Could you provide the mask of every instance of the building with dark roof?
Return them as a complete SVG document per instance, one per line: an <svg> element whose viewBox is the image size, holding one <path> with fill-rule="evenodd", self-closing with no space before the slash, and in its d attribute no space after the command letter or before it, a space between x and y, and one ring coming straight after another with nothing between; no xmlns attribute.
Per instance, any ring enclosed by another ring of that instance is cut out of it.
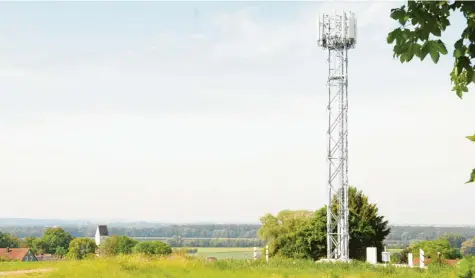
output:
<svg viewBox="0 0 475 278"><path fill-rule="evenodd" d="M97 246L101 246L100 245L109 235L108 229L106 225L98 225L96 229L95 240Z"/></svg>

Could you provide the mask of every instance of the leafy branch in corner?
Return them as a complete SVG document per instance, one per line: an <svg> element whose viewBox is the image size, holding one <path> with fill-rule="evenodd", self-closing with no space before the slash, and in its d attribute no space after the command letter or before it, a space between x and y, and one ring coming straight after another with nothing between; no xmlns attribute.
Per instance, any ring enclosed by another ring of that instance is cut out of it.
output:
<svg viewBox="0 0 475 278"><path fill-rule="evenodd" d="M475 82L475 77L474 70L475 66L472 62L475 57L475 2L455 1L451 4L447 1L408 1L407 5L397 8L391 10L391 18L399 22L400 26L389 33L387 39L387 44L394 44L393 51L393 57L398 58L401 63L410 62L414 57L418 57L422 62L429 54L434 64L437 64L441 55L448 54L446 45L440 38L442 34L450 24L449 18L452 12L460 11L466 20L466 27L462 32L460 38L454 44L454 52L453 50L454 64L453 68L450 74L450 78L453 85L452 91L454 91L459 98L462 98L464 93L468 92L468 85ZM470 178L467 183L475 182L475 169L473 169ZM467 136L468 139L475 142L475 134L472 136Z"/></svg>

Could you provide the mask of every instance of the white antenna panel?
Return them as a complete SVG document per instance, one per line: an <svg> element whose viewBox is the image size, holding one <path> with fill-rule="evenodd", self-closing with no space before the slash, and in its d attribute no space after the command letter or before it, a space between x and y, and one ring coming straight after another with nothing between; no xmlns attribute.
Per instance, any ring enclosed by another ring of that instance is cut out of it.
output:
<svg viewBox="0 0 475 278"><path fill-rule="evenodd" d="M323 40L324 40L326 36L325 31L325 19L324 15L320 15L319 18L320 16L319 22L320 20L320 26L319 24L320 32L320 39Z"/></svg>
<svg viewBox="0 0 475 278"><path fill-rule="evenodd" d="M343 39L347 39L348 38L348 34L347 23L346 25L347 21L347 16L346 12L343 12L342 17L342 22L341 20L342 27L341 25L342 37Z"/></svg>
<svg viewBox="0 0 475 278"><path fill-rule="evenodd" d="M349 32L348 37L349 39L353 39L356 40L356 28L357 23L355 15L352 13L351 13L349 18L349 22L348 31Z"/></svg>

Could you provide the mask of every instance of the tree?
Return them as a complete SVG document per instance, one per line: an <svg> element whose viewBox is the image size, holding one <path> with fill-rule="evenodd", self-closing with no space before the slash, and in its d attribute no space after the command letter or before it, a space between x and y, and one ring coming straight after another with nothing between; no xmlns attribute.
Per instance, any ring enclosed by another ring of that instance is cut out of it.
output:
<svg viewBox="0 0 475 278"><path fill-rule="evenodd" d="M462 98L464 93L468 92L468 85L475 82L474 66L471 61L475 58L475 2L467 1L455 1L451 4L447 1L422 1L408 1L407 5L391 10L391 18L398 21L400 26L389 33L387 37L387 42L394 45L393 51L395 57L399 57L400 63L410 62L416 55L422 62L429 53L433 62L437 64L441 54L445 56L448 52L445 44L440 38L442 34L450 24L449 17L451 16L451 12L458 11L466 18L467 26L462 32L460 38L454 44L454 49L453 53L454 61L454 66L450 74L450 78L453 85L453 89L459 98ZM467 183L475 182L475 168L473 168ZM465 137L468 139L475 142L475 135Z"/></svg>
<svg viewBox="0 0 475 278"><path fill-rule="evenodd" d="M34 253L44 254L49 252L45 251L49 249L47 242L42 239L44 238L37 238L32 242L33 246L32 249L36 252Z"/></svg>
<svg viewBox="0 0 475 278"><path fill-rule="evenodd" d="M442 235L437 239L444 239L449 241L451 247L454 248L458 249L461 248L463 242L467 240L466 239L463 235L457 234L446 233Z"/></svg>
<svg viewBox="0 0 475 278"><path fill-rule="evenodd" d="M350 187L348 194L350 240L349 242L350 258L360 259L364 259L366 255L366 247L372 246L377 248L378 252L377 252L379 260L381 259L381 251L383 251L383 240L389 235L390 231L388 227L388 222L384 220L383 216L378 215L378 209L376 204L369 203L368 197L354 187ZM337 206L336 201L333 205L333 209L336 213Z"/></svg>
<svg viewBox="0 0 475 278"><path fill-rule="evenodd" d="M57 227L53 228L47 228L44 233L43 237L37 242L38 248L42 250L44 253L55 254L55 252L58 247L62 247L67 250L72 240L72 236L61 228Z"/></svg>
<svg viewBox="0 0 475 278"><path fill-rule="evenodd" d="M5 248L9 247L11 248L15 248L19 247L20 243L20 240L16 237L10 234L0 232L0 248Z"/></svg>
<svg viewBox="0 0 475 278"><path fill-rule="evenodd" d="M141 241L133 248L133 252L136 253L147 255L168 255L172 253L172 248L167 244L163 242L157 241Z"/></svg>
<svg viewBox="0 0 475 278"><path fill-rule="evenodd" d="M262 226L259 232L259 236L269 244L269 251L272 256L280 256L296 258L305 258L318 259L326 256L326 234L327 208L324 207L313 213L306 211L295 211L297 212L285 211L280 213L275 217L269 214L261 218ZM349 205L350 251L350 258L357 259L364 259L365 255L366 247L371 246L377 247L381 252L383 247L383 242L390 231L384 218L378 215L378 210L375 204L369 203L368 198L360 191L351 186L348 193ZM338 207L336 201L332 206L332 210L336 211Z"/></svg>
<svg viewBox="0 0 475 278"><path fill-rule="evenodd" d="M135 240L126 236L119 236L115 235L110 237L109 237L102 243L100 247L102 253L103 251L104 255L106 255L111 256L121 254L131 254L134 246L139 242Z"/></svg>
<svg viewBox="0 0 475 278"><path fill-rule="evenodd" d="M96 247L95 241L89 238L75 238L70 242L69 246L69 250L67 254L68 258L80 260L85 258L90 255L95 254L97 246Z"/></svg>
<svg viewBox="0 0 475 278"><path fill-rule="evenodd" d="M266 240L269 246L269 251L271 255L274 255L281 254L279 255L290 256L286 254L290 251L286 249L286 242L294 242L292 236L296 236L296 231L300 231L304 227L308 225L312 219L313 212L301 210L297 211L284 210L280 212L276 216L269 214L264 215L261 219L262 226L258 233L261 239Z"/></svg>

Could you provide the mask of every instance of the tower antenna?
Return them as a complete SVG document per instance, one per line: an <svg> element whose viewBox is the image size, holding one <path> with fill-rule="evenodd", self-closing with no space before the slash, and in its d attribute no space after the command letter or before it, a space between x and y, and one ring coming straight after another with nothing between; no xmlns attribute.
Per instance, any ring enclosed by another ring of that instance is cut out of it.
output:
<svg viewBox="0 0 475 278"><path fill-rule="evenodd" d="M321 14L317 20L318 30L318 45L328 51L328 68L329 72L327 83L329 97L327 106L328 114L328 128L327 132L328 144L327 160L328 164L328 175L327 234L327 260L349 260L349 232L348 185L348 50L356 46L357 21L354 13L350 12L335 13L333 15ZM336 204L336 209L331 208Z"/></svg>

